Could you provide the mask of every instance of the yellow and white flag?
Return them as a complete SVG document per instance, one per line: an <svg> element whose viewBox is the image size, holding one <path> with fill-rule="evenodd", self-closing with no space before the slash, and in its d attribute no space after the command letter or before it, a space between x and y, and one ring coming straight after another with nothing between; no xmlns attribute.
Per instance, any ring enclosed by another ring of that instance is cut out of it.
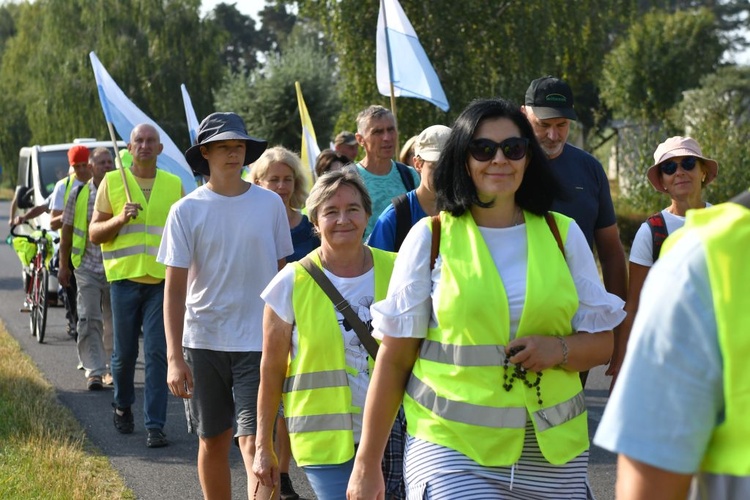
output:
<svg viewBox="0 0 750 500"><path fill-rule="evenodd" d="M302 128L301 158L303 165L307 167L306 172L310 188L316 179L314 167L318 156L320 152L313 126L303 97L300 84L296 80L295 85Z"/></svg>

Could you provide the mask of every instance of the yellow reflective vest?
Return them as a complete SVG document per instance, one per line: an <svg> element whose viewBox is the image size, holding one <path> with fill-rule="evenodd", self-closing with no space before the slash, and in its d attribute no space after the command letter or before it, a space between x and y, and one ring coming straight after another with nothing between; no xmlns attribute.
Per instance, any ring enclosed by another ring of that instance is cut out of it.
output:
<svg viewBox="0 0 750 500"><path fill-rule="evenodd" d="M90 192L90 182L85 183L87 184L82 185L78 193L75 205L75 209L71 250L71 260L74 268L78 268L81 264L82 258L85 252L88 235L89 220L88 211L88 204Z"/></svg>
<svg viewBox="0 0 750 500"><path fill-rule="evenodd" d="M296 357L290 361L283 389L285 420L288 428L293 456L299 466L344 464L354 456L353 422L352 415L361 412L362 408L352 407L352 397L346 372L354 370L346 365L343 339L335 309L330 299L303 267L294 261L295 273L293 295L293 304L299 344ZM373 259L375 280L375 300L382 300L386 295L396 254L370 247ZM317 250L309 254L315 264L321 267Z"/></svg>
<svg viewBox="0 0 750 500"><path fill-rule="evenodd" d="M70 174L67 178L66 183L66 187L64 195L63 206L64 208L67 203L70 193L77 178L75 174Z"/></svg>
<svg viewBox="0 0 750 500"><path fill-rule="evenodd" d="M665 240L663 253L667 253L687 231L696 231L704 246L708 273L716 319L718 341L723 363L724 420L716 426L708 445L701 468L703 472L737 476L750 476L750 379L746 365L750 359L750 269L746 252L750 244L750 210L734 203L726 203L701 210L688 211L684 228Z"/></svg>
<svg viewBox="0 0 750 500"><path fill-rule="evenodd" d="M129 169L124 169L133 203L140 203L143 208L135 219L131 220L121 228L115 238L101 245L105 270L108 282L149 276L159 279L165 279L166 267L155 260L170 206L181 198L182 188L180 178L157 168L150 198L148 202ZM127 200L121 174L118 170L105 174L108 197L114 214L120 214Z"/></svg>
<svg viewBox="0 0 750 500"><path fill-rule="evenodd" d="M504 389L504 347L509 343L509 306L504 286L488 248L472 216L468 213L456 218L444 212L441 216L440 254L442 267L434 306L438 327L429 329L407 385L404 403L409 435L456 450L484 466L507 466L517 462L522 452L527 418L531 419L542 454L551 464L564 464L588 448L587 419L584 396L578 374L557 367L544 370L540 386L543 405L539 405L536 391L516 379L510 392ZM578 295L567 264L544 217L525 212L527 247L526 295L516 337L532 335L568 335L572 333L571 321L578 306ZM571 218L554 213L561 237L565 242ZM529 381L535 381L535 375L529 373ZM509 379L513 365L507 367Z"/></svg>

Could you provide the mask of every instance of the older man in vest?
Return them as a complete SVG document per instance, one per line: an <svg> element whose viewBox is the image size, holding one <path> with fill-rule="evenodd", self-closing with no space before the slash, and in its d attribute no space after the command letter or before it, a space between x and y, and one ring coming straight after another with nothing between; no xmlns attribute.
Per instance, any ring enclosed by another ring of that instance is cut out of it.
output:
<svg viewBox="0 0 750 500"><path fill-rule="evenodd" d="M162 447L168 444L163 428L166 421L168 389L166 383L167 364L163 309L165 266L155 261L167 215L172 204L179 200L183 193L181 182L178 177L157 168L157 157L163 149L158 131L150 124L139 124L131 133L128 149L134 158L131 168L107 174L100 185L89 231L91 242L101 244L105 272L110 285L114 332L114 349L111 366L114 384L114 426L119 433L130 434L134 429L134 419L131 407L135 400L134 378L139 346L139 335L142 329L145 367L144 402L144 423L147 430L147 446L151 448Z"/></svg>
<svg viewBox="0 0 750 500"><path fill-rule="evenodd" d="M105 384L111 383L112 378L108 371L108 365L112 350L112 322L109 287L103 266L101 248L90 242L88 236L88 228L93 212L98 187L106 173L113 170L114 166L112 155L108 149L101 147L94 150L89 159L92 176L90 181L76 187L71 191L65 206L62 219L62 227L59 250L60 256L60 265L58 273L59 282L64 287L68 286L72 276L69 261L75 269L74 274L78 283L77 294L77 337L78 358L84 367L88 390L101 390Z"/></svg>

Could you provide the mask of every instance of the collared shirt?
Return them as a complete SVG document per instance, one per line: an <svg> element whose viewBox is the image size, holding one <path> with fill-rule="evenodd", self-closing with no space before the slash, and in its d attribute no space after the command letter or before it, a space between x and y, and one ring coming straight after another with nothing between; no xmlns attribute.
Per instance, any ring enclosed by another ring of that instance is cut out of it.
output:
<svg viewBox="0 0 750 500"><path fill-rule="evenodd" d="M94 244L87 238L85 251L83 255L79 269L104 275L104 270L101 248L99 245ZM64 208L63 217L63 225L68 225L73 226L75 217L76 203L82 185L73 188ZM87 206L87 221L91 222L97 191L97 187L89 180L89 196Z"/></svg>

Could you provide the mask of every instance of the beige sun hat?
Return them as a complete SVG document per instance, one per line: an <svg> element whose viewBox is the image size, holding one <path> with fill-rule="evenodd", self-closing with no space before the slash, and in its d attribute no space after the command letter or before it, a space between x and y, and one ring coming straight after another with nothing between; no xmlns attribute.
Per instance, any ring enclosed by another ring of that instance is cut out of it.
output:
<svg viewBox="0 0 750 500"><path fill-rule="evenodd" d="M718 164L715 160L704 157L697 141L689 137L675 136L669 138L658 146L654 154L654 164L647 169L647 178L655 189L660 192L664 192L664 187L661 181L661 177L659 169L660 164L672 158L683 156L693 156L702 160L706 168L706 178L703 184L706 185L713 181L717 175L718 169Z"/></svg>

